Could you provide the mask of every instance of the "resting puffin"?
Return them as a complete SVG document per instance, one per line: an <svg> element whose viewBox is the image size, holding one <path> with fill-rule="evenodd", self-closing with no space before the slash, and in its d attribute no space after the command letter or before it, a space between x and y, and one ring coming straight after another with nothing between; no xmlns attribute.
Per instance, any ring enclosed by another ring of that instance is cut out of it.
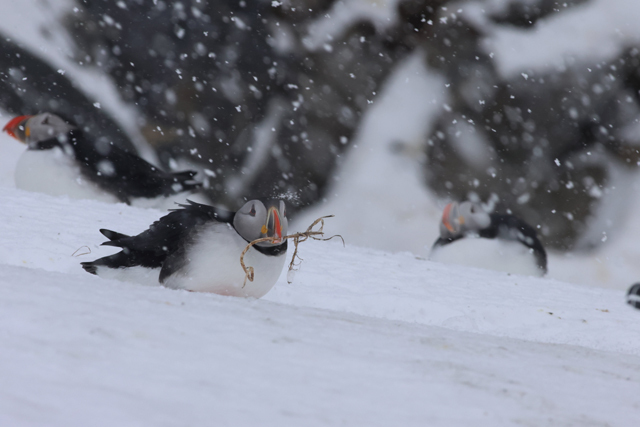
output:
<svg viewBox="0 0 640 427"><path fill-rule="evenodd" d="M547 258L545 250L538 238L535 229L514 215L506 214L488 214L478 204L467 201L460 204L453 202L448 204L444 209L440 226L440 236L432 247L429 259L442 262L467 265L524 275L543 276L547 271Z"/></svg>
<svg viewBox="0 0 640 427"><path fill-rule="evenodd" d="M94 143L86 139L81 129L70 122L52 113L43 113L32 116L18 116L7 123L3 130L13 137L27 145L27 150L20 158L16 167L15 178L16 187L25 190L82 199L95 199L108 202L124 202L130 204L134 199L143 201L162 200L179 193L185 196L179 201L184 201L187 194L201 186L192 180L197 172L189 171L174 173L166 173L137 156L109 143Z"/></svg>
<svg viewBox="0 0 640 427"><path fill-rule="evenodd" d="M279 277L286 258L287 240L282 238L287 232L288 224L284 201L269 201L266 206L260 200L250 200L236 213L191 201L156 221L145 231L135 236L129 236L105 229L99 231L110 240L102 245L122 248L121 252L90 262L81 263L87 272L103 277L148 284L161 284L170 288L237 296L260 298L272 288ZM254 281L247 281L244 289L245 274L240 264L240 255L249 242L262 237L277 237L274 242L262 242L251 247L244 257L245 265L254 267Z"/></svg>

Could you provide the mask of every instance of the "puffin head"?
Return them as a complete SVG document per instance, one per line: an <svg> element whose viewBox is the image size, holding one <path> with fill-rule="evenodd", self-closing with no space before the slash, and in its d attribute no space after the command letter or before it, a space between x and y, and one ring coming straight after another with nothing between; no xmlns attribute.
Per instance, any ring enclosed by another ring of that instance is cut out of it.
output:
<svg viewBox="0 0 640 427"><path fill-rule="evenodd" d="M35 146L40 142L64 135L75 128L73 126L55 114L49 113L43 113L36 115L27 115L15 117L7 123L3 129L6 133L18 140L30 146Z"/></svg>
<svg viewBox="0 0 640 427"><path fill-rule="evenodd" d="M443 238L450 238L459 236L469 232L471 233L476 232L488 227L492 222L488 213L484 211L480 205L476 203L465 201L460 204L453 202L446 205L443 211L442 219L440 225L440 236Z"/></svg>
<svg viewBox="0 0 640 427"><path fill-rule="evenodd" d="M288 221L286 217L286 209L284 201L280 200L269 201L266 205L258 200L251 200L244 204L236 213L233 220L233 224L238 233L246 240L251 241L261 238L268 237L275 237L274 242L263 242L256 244L260 246L271 246L283 243L282 237L287 234L288 226Z"/></svg>

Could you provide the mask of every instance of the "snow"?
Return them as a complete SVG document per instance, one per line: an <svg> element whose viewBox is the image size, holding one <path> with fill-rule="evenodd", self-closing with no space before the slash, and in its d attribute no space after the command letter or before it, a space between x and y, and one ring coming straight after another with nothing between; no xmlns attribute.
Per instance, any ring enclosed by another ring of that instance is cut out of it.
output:
<svg viewBox="0 0 640 427"><path fill-rule="evenodd" d="M218 425L334 425L339 423L363 425L492 425L523 423L630 425L640 414L639 382L640 330L638 312L624 304L623 292L441 264L420 259L409 253L396 254L332 242L306 242L299 247L303 262L293 284L287 284L284 273L272 291L259 301L131 284L89 275L78 264L114 250L97 246L104 240L97 230L105 226L131 233L147 226L161 212L113 204L51 197L2 187L0 277L0 381L3 385L0 401L0 425L187 425L211 423ZM328 223L328 233L337 231Z"/></svg>
<svg viewBox="0 0 640 427"><path fill-rule="evenodd" d="M386 29L397 22L398 18L397 14L398 0L344 0L335 2L328 12L308 25L307 34L303 40L306 48L310 50L317 50L322 48L330 52L332 50L331 43L342 36L355 21L366 21L370 22L382 31Z"/></svg>
<svg viewBox="0 0 640 427"><path fill-rule="evenodd" d="M438 202L428 190L422 179L420 159L425 134L429 125L424 119L441 110L444 102L444 80L439 75L426 71L424 55L417 53L402 62L364 118L361 126L353 141L351 150L344 160L324 203L310 209L296 221L301 229L320 216L328 214L337 215L332 221L350 243L393 251L408 251L424 257L428 256L428 250L438 236L438 222L445 204Z"/></svg>
<svg viewBox="0 0 640 427"><path fill-rule="evenodd" d="M596 62L612 60L626 48L640 42L640 29L637 24L640 14L640 4L635 0L592 0L581 5L573 6L571 13L563 13L553 14L537 22L533 29L515 29L507 26L495 27L485 41L486 51L495 53L499 71L505 76L517 75L524 70L534 69L538 70L561 69L574 62L587 62L592 64Z"/></svg>
<svg viewBox="0 0 640 427"><path fill-rule="evenodd" d="M301 265L291 285L283 273L273 290L260 300L187 292L102 279L85 273L78 263L110 254L116 249L98 246L104 239L97 229L105 227L136 234L162 215L162 211L24 192L2 180L0 222L0 372L0 425L189 425L213 422L222 425L334 425L339 423L363 425L428 425L592 424L629 425L640 415L639 381L640 335L639 313L624 303L624 292L426 261L408 252L393 253L336 242L307 242L300 245ZM338 217L327 220L326 232L347 234ZM15 141L2 136L0 150L10 152Z"/></svg>
<svg viewBox="0 0 640 427"><path fill-rule="evenodd" d="M0 147L0 425L22 426L117 425L351 425L464 426L529 425L635 425L640 414L640 313L624 303L624 290L640 277L640 226L631 214L640 208L640 197L634 197L628 213L619 213L617 228L624 231L610 238L600 252L592 254L550 254L548 278L525 277L426 260L445 201L436 200L422 182L420 160L429 118L446 106L443 78L425 69L424 57L417 53L401 63L364 119L325 202L297 217L290 231L303 230L320 215L337 214L326 225L327 234L341 233L347 242L306 242L299 245L303 261L291 285L283 272L275 287L261 300L196 293L98 278L84 272L78 263L111 254L116 249L98 246L105 239L97 230L108 227L127 234L138 233L165 213L159 210L50 196L16 190L13 181L14 166L25 147L3 134ZM557 67L566 55L595 49L590 37L582 37L589 19L593 34L609 40L598 54L604 58L637 35L636 2L618 0L603 13L604 0L582 5L582 15L560 15L540 21L531 38L520 37L520 30L490 31L487 41L506 75L541 63ZM5 9L0 31L19 37L30 49L65 70L130 132L132 116L116 95L112 82L74 64L52 16L73 4L66 0L52 9L44 2L25 0ZM373 12L364 12L367 1L355 0L334 6L357 16L372 16L382 28L392 21L393 0L372 2ZM347 20L319 22L330 36L341 33ZM616 28L630 37L616 40ZM629 185L637 193L640 180Z"/></svg>
<svg viewBox="0 0 640 427"><path fill-rule="evenodd" d="M350 149L346 154L324 201L304 212L293 224L301 230L321 215L335 214L334 227L351 244L394 252L407 251L424 258L429 256L430 248L437 238L439 220L447 200L439 200L427 190L421 174L424 138L431 124L425 117L433 117L446 106L443 77L426 68L422 54L415 53L400 64L386 83L374 104L367 113ZM602 223L593 230L610 230L614 233L600 235L598 239L606 238L606 244L600 250L590 253L549 253L549 271L547 277L577 284L625 290L633 283L640 280L640 247L637 243L640 238L640 223L634 220L633 212L640 211L640 176L623 171L614 171L616 186L607 189L604 195L611 203L603 203L597 216ZM615 198L627 198L625 203L618 203Z"/></svg>
<svg viewBox="0 0 640 427"><path fill-rule="evenodd" d="M466 266L488 269L529 276L542 276L543 272L538 265L533 251L519 241L512 240L490 239L469 236L450 244L434 248L431 253L429 259L441 263L458 265L462 263Z"/></svg>

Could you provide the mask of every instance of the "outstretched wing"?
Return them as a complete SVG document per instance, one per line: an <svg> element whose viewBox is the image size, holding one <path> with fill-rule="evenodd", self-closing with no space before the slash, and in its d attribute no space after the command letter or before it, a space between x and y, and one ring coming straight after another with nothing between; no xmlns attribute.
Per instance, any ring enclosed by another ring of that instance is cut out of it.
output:
<svg viewBox="0 0 640 427"><path fill-rule="evenodd" d="M157 268L162 267L168 257L184 249L192 243L193 234L204 224L211 221L226 222L232 222L235 213L218 208L189 201L188 203L173 211L156 221L145 231L135 236L129 236L109 230L101 229L101 233L110 239L101 245L123 248L121 252L92 262L82 263L83 268L94 275L98 266L104 266L112 268L121 268L139 266L150 268Z"/></svg>

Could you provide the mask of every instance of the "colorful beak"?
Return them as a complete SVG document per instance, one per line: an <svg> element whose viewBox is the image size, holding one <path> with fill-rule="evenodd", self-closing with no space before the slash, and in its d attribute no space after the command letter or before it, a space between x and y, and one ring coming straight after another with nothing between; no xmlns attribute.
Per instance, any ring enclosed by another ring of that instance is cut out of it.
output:
<svg viewBox="0 0 640 427"><path fill-rule="evenodd" d="M442 219L442 223L449 232L454 233L456 232L456 228L452 222L452 219L458 217L458 206L456 202L453 202L446 205L443 211Z"/></svg>
<svg viewBox="0 0 640 427"><path fill-rule="evenodd" d="M26 135L26 128L23 132L19 129L21 125L33 116L29 115L24 115L22 116L18 116L12 119L7 123L3 129L3 131L21 142L25 142L25 140L28 135ZM24 139L20 137L24 135Z"/></svg>
<svg viewBox="0 0 640 427"><path fill-rule="evenodd" d="M271 207L268 211L266 224L268 237L275 237L274 244L278 244L282 242L282 224L279 210L275 207Z"/></svg>

